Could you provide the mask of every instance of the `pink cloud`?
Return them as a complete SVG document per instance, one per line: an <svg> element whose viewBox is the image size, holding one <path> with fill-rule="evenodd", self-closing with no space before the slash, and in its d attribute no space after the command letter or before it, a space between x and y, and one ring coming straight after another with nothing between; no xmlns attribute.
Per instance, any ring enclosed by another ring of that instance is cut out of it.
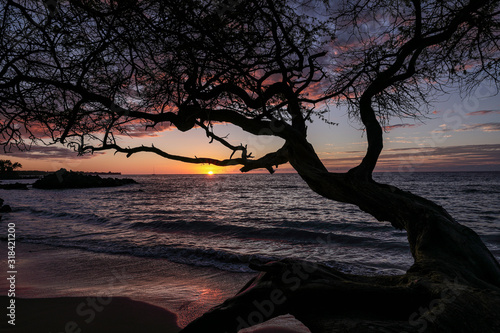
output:
<svg viewBox="0 0 500 333"><path fill-rule="evenodd" d="M397 125L392 125L384 126L383 129L388 132L396 128L414 127L419 126L416 124L395 124Z"/></svg>
<svg viewBox="0 0 500 333"><path fill-rule="evenodd" d="M500 144L487 144L483 145L470 145L438 147L419 147L397 148L384 150L377 164L377 171L434 171L438 170L443 171L478 170L488 171L495 170L500 170ZM322 161L329 170L334 171L346 171L359 163L364 155L364 152L352 152L352 154L339 154L339 158L323 158Z"/></svg>
<svg viewBox="0 0 500 333"><path fill-rule="evenodd" d="M46 146L42 146L34 145L28 150L20 150L14 147L8 152L3 155L11 158L11 156L21 158L48 159L57 159L76 158L77 154L74 150L59 146L52 145ZM95 152L97 153L84 155L79 157L80 158L88 159L96 156L104 153L100 152Z"/></svg>
<svg viewBox="0 0 500 333"><path fill-rule="evenodd" d="M128 124L124 126L127 130L127 136L134 137L155 137L159 136L159 133L166 131L172 130L176 129L171 124L167 122L157 124L153 127L137 122L135 123Z"/></svg>
<svg viewBox="0 0 500 333"><path fill-rule="evenodd" d="M462 125L464 126L456 131L465 131L480 130L484 132L489 132L500 131L500 123L495 123L491 122L493 123L476 124L466 125Z"/></svg>
<svg viewBox="0 0 500 333"><path fill-rule="evenodd" d="M498 122L489 122L491 123L473 124L465 124L460 127L461 128L456 129L452 128L448 128L445 124L438 126L442 129L439 130L434 131L436 132L463 132L468 131L479 130L485 132L491 132L500 131L500 123Z"/></svg>
<svg viewBox="0 0 500 333"><path fill-rule="evenodd" d="M478 110L480 111L476 111L465 114L468 116L484 115L491 114L500 114L500 110Z"/></svg>

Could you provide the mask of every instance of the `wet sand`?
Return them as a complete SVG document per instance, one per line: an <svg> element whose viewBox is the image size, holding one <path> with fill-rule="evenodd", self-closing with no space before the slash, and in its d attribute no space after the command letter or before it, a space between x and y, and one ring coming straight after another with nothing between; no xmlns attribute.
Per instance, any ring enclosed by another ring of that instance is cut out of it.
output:
<svg viewBox="0 0 500 333"><path fill-rule="evenodd" d="M214 268L196 267L173 263L167 260L159 259L141 258L118 254L114 255L90 252L77 249L58 248L49 246L16 242L16 273L15 293L17 298L27 298L35 300L20 300L16 310L19 314L16 318L16 326L29 325L57 325L40 332L79 332L76 328L68 330L60 326L61 322L75 321L83 325L90 315L88 307L83 306L76 312L78 305L90 298L103 300L103 304L97 303L98 308L105 307L101 312L96 311L95 321L96 329L106 329L106 332L112 332L110 323L115 322L114 315L119 315L119 309L140 315L144 309L152 309L153 317L149 319L163 329L172 323L173 313L177 318L177 326L182 327L216 305L235 294L254 274L225 272ZM4 296L1 307L7 312L9 283L7 279L7 242L0 241L0 295ZM120 317L130 317L131 322L145 323L139 318L132 315L120 315ZM161 316L166 316L165 321L158 321ZM101 332L93 329L81 332ZM23 317L21 313L28 313L29 317ZM130 332L141 332L144 330L131 330ZM129 332L125 331L117 326L120 332ZM5 328L3 319L1 328ZM152 329L144 332L154 332ZM148 304L133 302L140 301Z"/></svg>
<svg viewBox="0 0 500 333"><path fill-rule="evenodd" d="M7 272L7 243L0 240L0 267L4 268L0 282L0 307L5 310L0 323L0 332L25 333L39 332L62 333L109 333L118 332L127 333L156 332L175 333L208 310L236 293L255 274L226 272L213 268L193 267L160 259L140 258L124 255L112 255L79 250L16 242L15 326L9 324L8 307L12 298L7 296L10 288ZM243 333L310 333L308 329L289 315L241 331Z"/></svg>

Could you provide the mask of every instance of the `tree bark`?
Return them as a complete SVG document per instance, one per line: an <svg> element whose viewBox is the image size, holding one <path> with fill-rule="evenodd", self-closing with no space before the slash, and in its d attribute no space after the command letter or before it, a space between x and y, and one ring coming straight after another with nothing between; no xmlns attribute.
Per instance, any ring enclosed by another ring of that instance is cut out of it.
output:
<svg viewBox="0 0 500 333"><path fill-rule="evenodd" d="M263 272L250 282L234 297L221 304L188 325L180 332L236 332L244 328L283 314L290 313L305 324L314 333L353 332L498 332L500 325L497 314L500 309L500 293L498 289L484 289L472 287L458 278L451 279L446 275L436 271L422 272L411 271L401 276L379 276L371 277L346 274L324 266L301 261L285 260L252 267Z"/></svg>

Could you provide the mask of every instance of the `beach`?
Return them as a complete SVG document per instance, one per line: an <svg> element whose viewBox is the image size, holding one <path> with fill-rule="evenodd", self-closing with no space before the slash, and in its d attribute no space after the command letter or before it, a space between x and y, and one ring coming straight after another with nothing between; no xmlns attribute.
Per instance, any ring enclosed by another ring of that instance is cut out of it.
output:
<svg viewBox="0 0 500 333"><path fill-rule="evenodd" d="M138 258L126 255L113 255L16 242L16 253L16 332L81 332L121 332L175 332L212 307L235 294L253 274L245 273L232 273L212 268L202 268L173 263L163 259ZM9 283L5 276L7 270L4 268L0 285L2 307L7 313ZM7 243L2 241L0 245L0 267L7 267ZM2 321L1 332L11 332L12 326ZM1 317L8 319L5 314Z"/></svg>
<svg viewBox="0 0 500 333"><path fill-rule="evenodd" d="M180 330L176 322L176 315L166 310L144 302L140 302L123 297L102 298L94 297L59 297L57 298L43 298L25 299L21 298L16 300L16 326L3 323L0 332L30 333L39 332L67 333L86 332L102 333L106 332L111 333L117 332L126 333L148 332L153 333L174 333ZM4 305L9 301L6 296L1 296L1 300ZM81 317L78 312L82 313Z"/></svg>

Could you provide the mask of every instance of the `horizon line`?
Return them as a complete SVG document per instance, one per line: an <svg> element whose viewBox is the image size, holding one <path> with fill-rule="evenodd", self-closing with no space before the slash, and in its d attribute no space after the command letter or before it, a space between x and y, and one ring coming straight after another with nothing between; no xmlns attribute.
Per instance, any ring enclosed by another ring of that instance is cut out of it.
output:
<svg viewBox="0 0 500 333"><path fill-rule="evenodd" d="M253 174L251 175L264 174L271 174L265 171L237 172L214 172L213 174L203 173L126 173L118 171L90 171L68 170L74 172L89 173L93 173L103 175L128 175L130 176L135 175L139 176L166 175L246 175ZM500 172L500 168L496 170L426 170L404 171L389 170L379 171L374 171L373 174L388 173L399 173L403 174L422 173L477 173ZM17 170L17 172L26 173L32 172L35 173L53 173L59 171L57 170L50 171L46 170ZM281 171L277 170L272 174L297 174L297 171ZM337 172L331 171L333 173L347 173L342 171Z"/></svg>

